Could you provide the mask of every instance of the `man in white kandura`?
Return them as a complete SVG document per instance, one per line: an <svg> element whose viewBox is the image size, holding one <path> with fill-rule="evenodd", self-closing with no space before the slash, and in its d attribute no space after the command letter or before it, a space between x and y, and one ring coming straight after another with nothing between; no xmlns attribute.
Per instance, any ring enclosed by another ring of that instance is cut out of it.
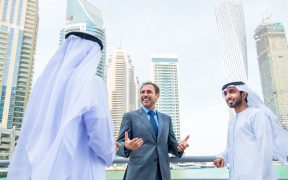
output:
<svg viewBox="0 0 288 180"><path fill-rule="evenodd" d="M52 58L39 78L33 88L25 113L19 139L8 169L8 180L106 180L105 167L111 165L115 154L115 143L113 139L113 126L108 105L108 99L105 81L99 77L95 75L101 56L100 42L96 38L84 33L71 33L63 44Z"/></svg>
<svg viewBox="0 0 288 180"><path fill-rule="evenodd" d="M229 165L229 180L273 180L277 179L272 166L273 157L283 163L287 163L288 149L288 133L276 123L277 119L276 115L264 105L262 101L245 83L239 81L229 83L223 86L222 90L226 102L229 107L234 109L235 115L229 122L226 150L216 157L214 163L216 167L222 167L225 165Z"/></svg>

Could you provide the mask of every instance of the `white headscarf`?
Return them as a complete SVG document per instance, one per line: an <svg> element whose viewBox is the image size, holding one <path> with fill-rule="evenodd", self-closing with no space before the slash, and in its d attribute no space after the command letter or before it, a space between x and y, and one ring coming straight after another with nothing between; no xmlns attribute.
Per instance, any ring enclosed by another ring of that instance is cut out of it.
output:
<svg viewBox="0 0 288 180"><path fill-rule="evenodd" d="M288 153L288 132L281 127L277 122L278 122L278 117L267 107L265 105L258 95L249 87L245 84L242 82L234 82L236 83L231 82L233 83L228 83L226 87L225 88L225 84L222 89L222 93L230 87L234 87L238 89L239 91L243 91L247 93L248 94L247 99L248 103L246 104L250 107L252 107L260 109L266 113L270 120L273 130L273 141L274 139L273 146L274 144L273 150L273 154L274 158L278 159L281 163L287 163Z"/></svg>
<svg viewBox="0 0 288 180"><path fill-rule="evenodd" d="M72 167L74 157L75 157L77 142L77 135L80 130L78 125L82 115L89 112L93 112L100 106L104 111L100 112L102 117L107 121L109 129L105 129L109 135L106 140L109 145L114 144L113 135L113 126L109 110L107 99L107 92L105 82L99 77L95 75L96 69L102 55L99 45L95 42L71 35L58 50L49 62L44 71L37 81L31 93L24 117L20 135L13 157L10 162L8 173L8 179L30 179L37 168L44 164L47 173L59 168L59 179L65 179ZM110 155L114 149L106 149L107 157L100 157L107 166L111 165L113 159ZM44 173L43 177L47 178Z"/></svg>

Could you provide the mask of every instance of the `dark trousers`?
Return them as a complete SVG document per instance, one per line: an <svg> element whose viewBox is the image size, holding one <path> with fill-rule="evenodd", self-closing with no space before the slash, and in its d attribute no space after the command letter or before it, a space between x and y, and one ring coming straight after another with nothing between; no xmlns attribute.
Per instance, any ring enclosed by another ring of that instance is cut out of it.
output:
<svg viewBox="0 0 288 180"><path fill-rule="evenodd" d="M160 167L159 160L157 164L157 169L156 180L162 180L162 177Z"/></svg>

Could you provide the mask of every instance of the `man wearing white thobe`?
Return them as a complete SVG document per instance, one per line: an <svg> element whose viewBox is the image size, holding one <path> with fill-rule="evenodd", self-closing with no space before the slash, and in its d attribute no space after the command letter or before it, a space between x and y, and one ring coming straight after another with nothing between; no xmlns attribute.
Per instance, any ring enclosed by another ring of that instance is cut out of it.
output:
<svg viewBox="0 0 288 180"><path fill-rule="evenodd" d="M44 71L37 81L33 88L25 113L23 124L17 146L10 163L8 171L8 180L106 180L105 167L111 165L115 154L115 143L113 137L113 126L108 104L108 99L105 81L94 74L101 58L101 49L98 40L94 41L96 37L80 32L70 33L70 35L49 62Z"/></svg>
<svg viewBox="0 0 288 180"><path fill-rule="evenodd" d="M272 166L273 157L277 157L277 154L274 154L276 150L275 137L277 133L276 130L276 125L273 119L275 115L263 105L263 103L259 100L260 98L247 87L243 82L234 82L224 85L222 89L227 105L231 108L233 108L236 114L229 122L227 140L227 146L225 151L223 152L215 159L214 164L218 167L222 167L225 165L229 165L229 180L272 180L277 179ZM288 137L286 133L285 138Z"/></svg>

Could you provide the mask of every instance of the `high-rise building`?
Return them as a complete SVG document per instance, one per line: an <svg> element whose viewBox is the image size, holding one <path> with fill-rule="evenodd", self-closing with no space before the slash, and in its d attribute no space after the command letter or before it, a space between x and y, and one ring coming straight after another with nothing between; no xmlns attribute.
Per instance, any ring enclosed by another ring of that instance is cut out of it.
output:
<svg viewBox="0 0 288 180"><path fill-rule="evenodd" d="M256 29L254 37L256 41L258 60L262 89L265 104L278 116L280 125L284 126L288 131L288 72L288 50L284 27L281 23L268 23L261 25Z"/></svg>
<svg viewBox="0 0 288 180"><path fill-rule="evenodd" d="M67 2L66 23L65 27L61 30L60 35L60 44L62 44L64 40L66 34L70 32L84 32L92 35L97 37L103 43L104 47L102 51L102 56L99 64L97 68L95 67L95 70L96 74L104 79L106 78L106 41L105 30L103 24L103 22L102 11L97 8L92 4L86 0L68 0Z"/></svg>
<svg viewBox="0 0 288 180"><path fill-rule="evenodd" d="M136 93L137 87L136 81L134 73L134 67L132 63L131 59L128 53L120 48L112 53L107 69L107 81L109 100L109 104L111 112L112 119L114 123L114 135L115 139L118 137L123 115L126 112L131 111L136 109L138 104L137 95Z"/></svg>
<svg viewBox="0 0 288 180"><path fill-rule="evenodd" d="M151 55L152 69L152 80L159 86L160 90L160 97L157 102L156 105L157 110L171 116L172 119L173 129L176 136L177 140L180 140L180 127L179 106L179 102L178 79L178 58L176 55L168 54L161 54L157 55Z"/></svg>
<svg viewBox="0 0 288 180"><path fill-rule="evenodd" d="M19 138L20 131L14 128L17 128L14 126L13 128L9 129L4 128L0 128L1 143L0 144L0 160L7 160L11 159L12 156L16 146L17 142Z"/></svg>
<svg viewBox="0 0 288 180"><path fill-rule="evenodd" d="M246 39L244 18L244 14L242 5L240 0L215 0L216 2L215 12L218 32L219 43L221 54L221 58L224 68L226 82L237 81L242 81L247 82L248 76L247 54Z"/></svg>
<svg viewBox="0 0 288 180"><path fill-rule="evenodd" d="M24 111L27 103L31 87L33 72L34 58L36 47L38 28L39 17L38 16L38 0L2 0L0 3L0 77L0 120L2 124L2 128L10 128L14 127L18 129L21 128Z"/></svg>

